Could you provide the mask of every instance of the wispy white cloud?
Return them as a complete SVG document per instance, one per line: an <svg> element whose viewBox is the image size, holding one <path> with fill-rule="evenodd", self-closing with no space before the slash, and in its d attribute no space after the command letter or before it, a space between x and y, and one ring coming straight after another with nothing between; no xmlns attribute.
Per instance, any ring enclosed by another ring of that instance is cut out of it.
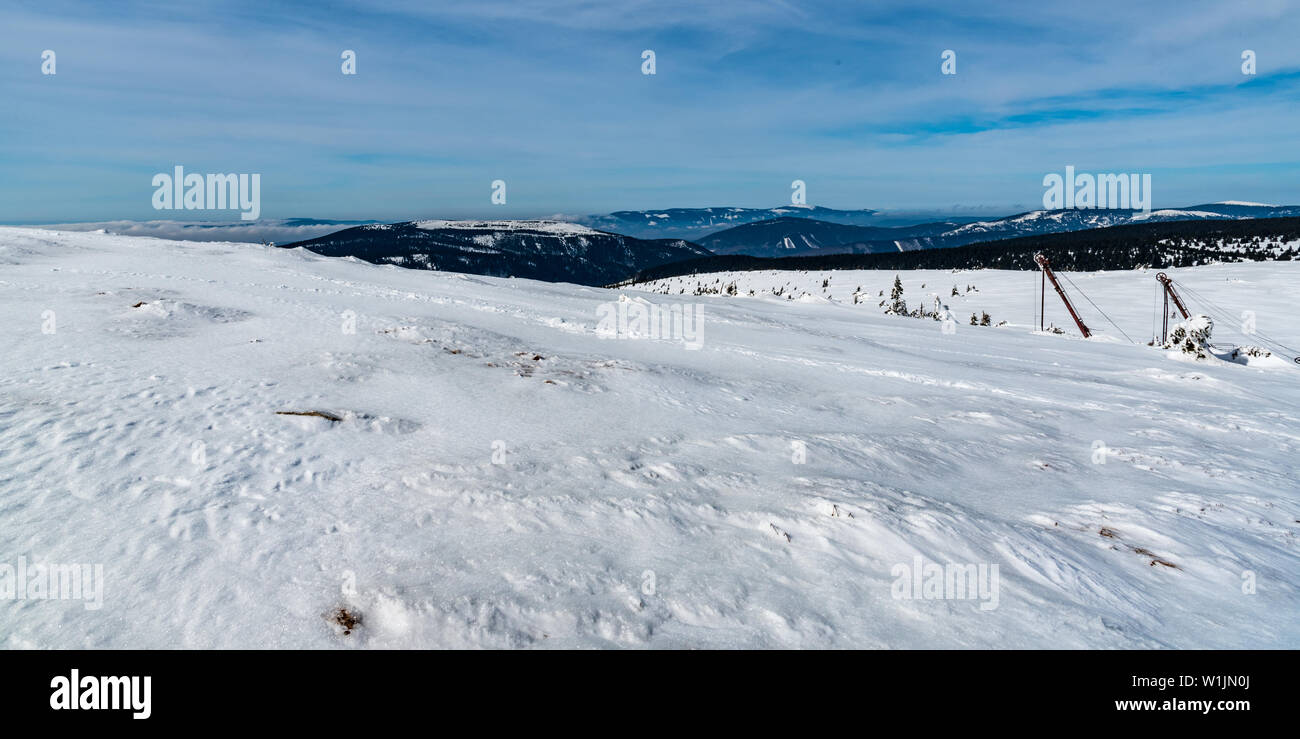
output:
<svg viewBox="0 0 1300 739"><path fill-rule="evenodd" d="M1165 160L1182 162L1165 191L1204 191L1199 199L1295 200L1296 169L1252 180L1260 161L1287 162L1296 139L1294 84L1240 86L1240 46L1258 51L1261 83L1300 70L1300 49L1293 41L1300 10L1285 2L1088 3L791 2L584 1L368 2L337 0L305 13L291 6L253 2L48 2L7 9L0 30L0 64L9 83L0 129L0 221L152 218L150 176L180 163L191 171L260 172L264 215L394 219L427 216L527 217L554 212L713 204L769 206L786 198L790 179L804 178L821 204L842 207L910 207L993 200L1023 202L1023 179L1059 167L1067 153L1130 169ZM45 78L37 72L41 48L59 50L59 75ZM489 182L500 177L510 183L508 207L489 206ZM958 50L959 75L939 75L939 51ZM339 74L339 51L358 51L358 76ZM640 75L640 51L658 51L658 75Z"/></svg>

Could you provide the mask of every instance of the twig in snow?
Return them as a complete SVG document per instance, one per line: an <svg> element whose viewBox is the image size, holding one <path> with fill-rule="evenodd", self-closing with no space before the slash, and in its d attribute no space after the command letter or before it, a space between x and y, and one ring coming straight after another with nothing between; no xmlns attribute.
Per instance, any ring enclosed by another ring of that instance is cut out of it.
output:
<svg viewBox="0 0 1300 739"><path fill-rule="evenodd" d="M345 419L332 413L312 410L314 411L275 411L276 415L311 417L317 417L325 419L333 423L341 422Z"/></svg>

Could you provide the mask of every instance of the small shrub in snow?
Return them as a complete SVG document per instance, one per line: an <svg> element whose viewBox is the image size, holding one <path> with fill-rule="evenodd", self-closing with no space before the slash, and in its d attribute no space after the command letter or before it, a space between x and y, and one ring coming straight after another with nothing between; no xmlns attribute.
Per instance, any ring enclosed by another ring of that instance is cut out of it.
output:
<svg viewBox="0 0 1300 739"><path fill-rule="evenodd" d="M338 626L342 628L342 635L351 635L363 622L361 613L356 611L350 611L346 608L339 608L332 616L332 621Z"/></svg>
<svg viewBox="0 0 1300 739"><path fill-rule="evenodd" d="M1207 316L1197 315L1189 319L1174 325L1161 348L1176 350L1199 359L1207 358L1209 354L1208 346L1214 322Z"/></svg>
<svg viewBox="0 0 1300 739"><path fill-rule="evenodd" d="M1242 357L1259 358L1271 357L1271 352L1262 348L1255 346L1241 346L1235 348L1232 353L1231 358L1235 360Z"/></svg>

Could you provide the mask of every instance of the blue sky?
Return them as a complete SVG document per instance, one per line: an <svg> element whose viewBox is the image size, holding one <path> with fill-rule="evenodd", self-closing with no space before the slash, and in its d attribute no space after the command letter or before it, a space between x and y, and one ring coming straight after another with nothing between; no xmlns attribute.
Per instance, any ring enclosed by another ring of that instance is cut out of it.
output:
<svg viewBox="0 0 1300 739"><path fill-rule="evenodd" d="M192 220L238 218L234 213L153 210L151 177L180 163L190 172L261 173L263 218L537 217L555 214L718 205L766 207L788 203L791 180L805 180L810 204L839 208L995 213L1040 208L1043 176L1073 164L1079 171L1152 173L1155 207L1225 200L1300 203L1300 6L1295 2L892 2L573 1L219 2L6 0L0 14L0 222L27 223L182 217ZM490 205L490 182L507 182L507 205ZM357 51L357 75L340 73L343 49ZM957 75L939 73L944 49L957 52ZM41 51L57 53L57 75L41 75ZM641 74L643 49L656 50L657 75ZM1242 75L1241 52L1256 51L1258 74Z"/></svg>

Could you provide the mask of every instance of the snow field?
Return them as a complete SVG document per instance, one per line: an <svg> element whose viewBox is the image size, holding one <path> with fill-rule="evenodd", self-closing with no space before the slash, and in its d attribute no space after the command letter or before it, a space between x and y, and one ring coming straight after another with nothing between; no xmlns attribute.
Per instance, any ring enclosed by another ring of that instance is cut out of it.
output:
<svg viewBox="0 0 1300 739"><path fill-rule="evenodd" d="M741 291L794 280L809 299L668 295L410 270L245 244L198 243L0 228L0 562L103 563L104 608L51 599L0 600L0 645L11 648L84 647L1296 647L1300 640L1297 368L1184 361L1158 349L1128 343L1103 321L1102 339L1083 341L1050 301L1048 316L1066 335L1034 334L1037 276L1027 272L901 272L909 303L937 291L959 319L950 335L935 321L883 315L876 304L896 273L836 273L802 276L732 275ZM1170 271L1219 304L1254 311L1260 330L1297 346L1293 309L1300 264L1255 263ZM703 344L601 338L598 309L623 294L704 306ZM899 597L898 568L923 563L998 565L998 600ZM1134 339L1149 339L1153 273L1070 275ZM979 310L1006 327L970 327L965 318ZM362 618L348 635L335 618L341 608ZM859 284L871 299L851 304Z"/></svg>

